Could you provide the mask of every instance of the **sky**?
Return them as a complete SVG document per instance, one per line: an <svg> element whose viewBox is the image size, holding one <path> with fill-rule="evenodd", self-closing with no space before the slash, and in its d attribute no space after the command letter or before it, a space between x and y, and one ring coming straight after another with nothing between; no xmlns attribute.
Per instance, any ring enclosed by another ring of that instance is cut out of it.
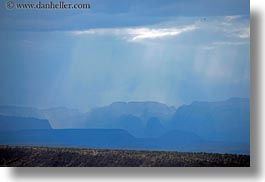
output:
<svg viewBox="0 0 265 182"><path fill-rule="evenodd" d="M0 48L1 52L0 67L0 105L14 105L44 108L62 106L84 110L105 105L118 101L155 101L177 106L195 101L207 101L224 100L231 97L249 97L250 79L250 45L249 0L165 0L137 0L133 1L125 0L81 0L77 3L90 2L91 9L79 10L6 10L3 0L0 4Z"/></svg>

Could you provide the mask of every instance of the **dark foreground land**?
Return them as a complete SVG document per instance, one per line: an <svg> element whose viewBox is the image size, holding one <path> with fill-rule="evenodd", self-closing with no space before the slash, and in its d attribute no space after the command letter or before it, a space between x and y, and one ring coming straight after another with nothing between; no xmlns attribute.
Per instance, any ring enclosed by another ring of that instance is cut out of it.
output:
<svg viewBox="0 0 265 182"><path fill-rule="evenodd" d="M21 167L250 167L250 156L246 155L219 154L207 153L194 153L172 152L146 151L120 150L107 150L85 149L60 148L38 147L22 147L0 146L0 166Z"/></svg>

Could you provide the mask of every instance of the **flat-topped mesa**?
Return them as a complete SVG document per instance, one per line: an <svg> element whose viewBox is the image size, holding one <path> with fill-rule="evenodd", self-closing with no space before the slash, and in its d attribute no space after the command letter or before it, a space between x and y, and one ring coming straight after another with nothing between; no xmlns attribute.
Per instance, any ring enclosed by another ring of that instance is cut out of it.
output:
<svg viewBox="0 0 265 182"><path fill-rule="evenodd" d="M43 119L29 118L25 117L9 116L0 115L0 131L9 131L22 130L41 129L52 129L50 124L48 120Z"/></svg>

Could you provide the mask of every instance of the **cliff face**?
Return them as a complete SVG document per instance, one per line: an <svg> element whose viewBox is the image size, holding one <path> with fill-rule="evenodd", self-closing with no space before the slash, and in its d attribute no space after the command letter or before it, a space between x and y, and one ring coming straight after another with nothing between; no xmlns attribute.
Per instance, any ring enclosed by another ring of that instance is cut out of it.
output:
<svg viewBox="0 0 265 182"><path fill-rule="evenodd" d="M194 133L200 136L205 139L212 140L230 142L239 142L249 144L250 142L250 104L249 99L237 98L232 98L225 101L215 102L195 102L189 105L180 106L174 115L170 124L170 128Z"/></svg>
<svg viewBox="0 0 265 182"><path fill-rule="evenodd" d="M0 115L0 131L9 131L22 130L41 129L52 129L48 120L42 119L31 118L12 116L8 116Z"/></svg>

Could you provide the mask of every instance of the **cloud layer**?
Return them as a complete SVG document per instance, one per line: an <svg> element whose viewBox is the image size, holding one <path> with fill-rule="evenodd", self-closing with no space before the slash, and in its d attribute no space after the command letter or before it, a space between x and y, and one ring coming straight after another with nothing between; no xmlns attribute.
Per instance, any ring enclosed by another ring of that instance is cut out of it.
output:
<svg viewBox="0 0 265 182"><path fill-rule="evenodd" d="M79 27L62 30L50 31L5 31L0 33L2 56L0 70L1 75L0 80L1 89L0 96L1 104L23 105L40 107L65 106L86 110L92 107L105 105L117 101L143 101L152 100L176 106L198 100L222 100L232 97L249 97L249 66L250 62L249 43L249 16L241 15L232 16L228 15L223 16L191 17L171 17L166 20L162 19L158 22L133 25L124 23L122 27L117 25L99 27L80 27L83 24L79 22Z"/></svg>
<svg viewBox="0 0 265 182"><path fill-rule="evenodd" d="M76 35L110 35L121 36L126 39L126 40L135 42L140 41L147 39L154 39L168 37L173 36L177 36L183 33L196 30L199 27L194 24L195 25L190 25L182 27L161 28L150 28L146 27L130 28L118 28L112 29L114 28L100 29L94 29L79 31L72 31L71 34Z"/></svg>

